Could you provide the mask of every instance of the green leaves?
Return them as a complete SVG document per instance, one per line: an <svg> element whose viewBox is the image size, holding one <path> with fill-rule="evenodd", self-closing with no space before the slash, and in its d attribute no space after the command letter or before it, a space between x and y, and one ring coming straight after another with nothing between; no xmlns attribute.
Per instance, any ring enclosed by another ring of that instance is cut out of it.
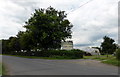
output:
<svg viewBox="0 0 120 77"><path fill-rule="evenodd" d="M42 46L42 48L46 49L51 48L55 48L60 47L61 41L64 39L71 37L71 30L72 26L68 20L63 18L67 17L66 16L65 11L58 11L51 7L46 8L48 9L36 9L34 15L33 13L29 20L26 23L25 28L27 29L28 33L29 31L32 32L33 36L32 34L33 37L34 35L33 40L37 41L36 40L38 41L34 43L38 43L37 42L41 44L40 46ZM46 45L48 46L45 46Z"/></svg>
<svg viewBox="0 0 120 77"><path fill-rule="evenodd" d="M113 43L116 42L112 39L106 36L103 38L104 40L101 44L103 54L104 53L111 54L115 51L116 47L117 46Z"/></svg>
<svg viewBox="0 0 120 77"><path fill-rule="evenodd" d="M33 51L42 50L59 49L60 49L61 45L61 41L71 37L71 33L72 33L71 29L73 25L66 19L65 19L67 15L66 16L65 11L59 11L53 8L54 7L49 7L46 9L35 9L35 11L31 16L25 23L24 28L26 28L26 31L22 32L23 31L17 32L19 33L15 36L17 37L12 37L7 40L4 40L3 45L3 49L4 53L15 53L13 54L19 53L17 54L22 53L24 53L25 50L26 54L30 55L31 54L31 50Z"/></svg>

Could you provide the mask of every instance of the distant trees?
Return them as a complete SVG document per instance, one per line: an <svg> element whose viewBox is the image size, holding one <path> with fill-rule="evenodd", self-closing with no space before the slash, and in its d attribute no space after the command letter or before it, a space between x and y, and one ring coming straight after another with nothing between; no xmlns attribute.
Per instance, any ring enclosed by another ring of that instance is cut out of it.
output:
<svg viewBox="0 0 120 77"><path fill-rule="evenodd" d="M104 54L113 54L113 53L116 49L117 48L115 42L114 44L115 41L113 39L106 36L104 36L103 39L104 40L101 44L101 53Z"/></svg>
<svg viewBox="0 0 120 77"><path fill-rule="evenodd" d="M6 40L2 40L2 52L5 53L11 54L15 52L16 51L20 51L21 49L19 39L16 37L10 37L10 38Z"/></svg>
<svg viewBox="0 0 120 77"><path fill-rule="evenodd" d="M14 53L16 51L20 51L21 49L20 50L20 45L19 38L15 37L12 37L8 45L9 45L9 49Z"/></svg>
<svg viewBox="0 0 120 77"><path fill-rule="evenodd" d="M6 52L6 54L10 53L10 48L8 44L9 44L9 40L2 40L2 53L5 54Z"/></svg>

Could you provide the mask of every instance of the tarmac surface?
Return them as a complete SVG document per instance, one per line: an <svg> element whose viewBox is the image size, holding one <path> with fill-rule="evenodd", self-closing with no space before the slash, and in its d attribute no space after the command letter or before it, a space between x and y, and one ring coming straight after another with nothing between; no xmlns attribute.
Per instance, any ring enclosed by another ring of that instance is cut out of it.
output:
<svg viewBox="0 0 120 77"><path fill-rule="evenodd" d="M2 60L5 65L6 66L8 75L118 75L118 67L110 65L104 64L99 61L87 59L83 59L67 60L55 60L39 59L31 59L18 57L8 56L2 56Z"/></svg>

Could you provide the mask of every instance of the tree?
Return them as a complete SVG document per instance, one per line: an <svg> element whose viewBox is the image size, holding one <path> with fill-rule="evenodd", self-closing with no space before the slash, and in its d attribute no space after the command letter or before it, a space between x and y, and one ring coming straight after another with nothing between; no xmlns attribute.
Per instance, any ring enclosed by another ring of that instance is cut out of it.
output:
<svg viewBox="0 0 120 77"><path fill-rule="evenodd" d="M32 48L33 47L39 46L37 47L41 48L45 50L52 49L60 48L61 46L61 41L65 41L66 38L70 38L72 37L71 34L71 32L72 34L71 29L73 25L66 19L65 19L67 15L66 16L65 11L60 11L53 9L55 8L49 7L45 10L46 9L36 9L34 15L33 13L29 20L27 21L25 26L24 27L26 28L26 32L31 34L28 36L23 37L26 38L24 37L28 38L26 37L31 38L32 36L32 42L33 40L34 44L32 44Z"/></svg>
<svg viewBox="0 0 120 77"><path fill-rule="evenodd" d="M16 51L20 51L21 50L20 45L19 39L16 37L9 37L11 38L4 40L3 38L2 43L2 53L5 54L12 54Z"/></svg>
<svg viewBox="0 0 120 77"><path fill-rule="evenodd" d="M2 54L6 54L10 53L10 49L8 45L9 44L9 40L2 39Z"/></svg>
<svg viewBox="0 0 120 77"><path fill-rule="evenodd" d="M15 37L11 37L10 36L8 45L12 53L10 54L13 54L16 50L17 52L21 50L20 41L19 43L19 38Z"/></svg>
<svg viewBox="0 0 120 77"><path fill-rule="evenodd" d="M116 44L114 43L115 41L113 39L106 36L105 35L103 39L105 40L101 43L102 53L107 54L113 54L113 53L116 49Z"/></svg>
<svg viewBox="0 0 120 77"><path fill-rule="evenodd" d="M33 47L31 46L34 46L33 39L32 40L32 36L29 32L25 32L20 36L20 40L18 41L20 41L21 49L23 50L27 50L29 52Z"/></svg>

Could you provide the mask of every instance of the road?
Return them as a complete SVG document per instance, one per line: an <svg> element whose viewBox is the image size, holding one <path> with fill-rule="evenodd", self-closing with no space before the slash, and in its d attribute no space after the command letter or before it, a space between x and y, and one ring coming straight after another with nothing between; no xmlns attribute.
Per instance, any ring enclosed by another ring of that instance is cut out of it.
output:
<svg viewBox="0 0 120 77"><path fill-rule="evenodd" d="M100 63L99 61L91 60L80 59L74 60L55 60L39 59L32 59L24 58L9 56L3 56L2 59L3 59L3 63L6 65L7 69L9 75L118 75L118 67L105 64Z"/></svg>

